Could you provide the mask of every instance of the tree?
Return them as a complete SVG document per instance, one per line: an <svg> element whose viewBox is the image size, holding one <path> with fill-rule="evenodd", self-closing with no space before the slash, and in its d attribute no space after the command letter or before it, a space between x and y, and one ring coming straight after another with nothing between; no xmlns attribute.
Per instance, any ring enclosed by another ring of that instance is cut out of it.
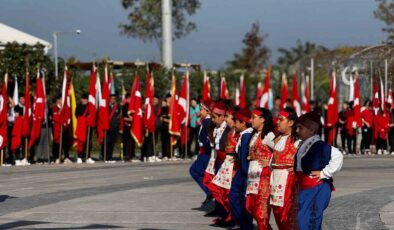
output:
<svg viewBox="0 0 394 230"><path fill-rule="evenodd" d="M118 26L121 30L121 34L130 37L140 39L144 42L150 42L155 41L161 50L162 24L161 1L157 0L122 0L121 3L124 9L130 10L128 17L129 23L122 23ZM173 31L173 39L180 39L196 29L196 23L187 20L187 16L190 16L196 13L201 4L199 0L172 0L172 9Z"/></svg>
<svg viewBox="0 0 394 230"><path fill-rule="evenodd" d="M378 7L374 12L374 17L382 21L386 24L386 27L381 30L385 32L388 34L387 41L389 42L393 42L394 40L394 3L392 0L386 1L388 0L376 0L378 3Z"/></svg>
<svg viewBox="0 0 394 230"><path fill-rule="evenodd" d="M5 72L8 72L10 78L9 92L7 93L11 94L13 90L14 84L13 76L18 78L18 83L20 87L19 92L23 92L25 85L25 75L27 69L30 73L31 79L35 79L37 68L44 69L46 70L46 92L49 98L52 98L58 91L60 83L53 80L54 72L54 65L50 57L45 54L43 45L38 43L32 46L24 44L19 44L15 42L5 44L3 51L2 49L0 52L0 76L4 76ZM34 84L35 80L31 82Z"/></svg>
<svg viewBox="0 0 394 230"><path fill-rule="evenodd" d="M328 50L326 47L309 42L302 43L299 39L297 42L296 46L288 49L283 48L279 48L278 51L281 55L278 59L277 62L279 66L283 69L287 69L290 67L294 67L293 65L297 63L306 57L315 55L318 53L323 52Z"/></svg>
<svg viewBox="0 0 394 230"><path fill-rule="evenodd" d="M265 41L268 35L260 33L260 27L258 22L253 23L250 31L246 33L244 38L242 42L246 46L242 50L240 54L238 53L234 54L233 60L228 61L227 64L230 69L244 69L250 73L258 73L264 65L268 63L270 54L270 50L265 46Z"/></svg>

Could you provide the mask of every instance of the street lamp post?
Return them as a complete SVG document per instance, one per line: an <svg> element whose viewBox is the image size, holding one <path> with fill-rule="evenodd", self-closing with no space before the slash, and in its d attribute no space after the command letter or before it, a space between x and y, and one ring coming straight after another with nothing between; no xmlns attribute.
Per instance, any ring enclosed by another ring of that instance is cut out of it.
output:
<svg viewBox="0 0 394 230"><path fill-rule="evenodd" d="M55 68L55 79L58 80L58 56L57 43L57 39L58 35L65 34L80 34L82 30L78 29L74 31L61 31L53 32L54 46L54 50Z"/></svg>

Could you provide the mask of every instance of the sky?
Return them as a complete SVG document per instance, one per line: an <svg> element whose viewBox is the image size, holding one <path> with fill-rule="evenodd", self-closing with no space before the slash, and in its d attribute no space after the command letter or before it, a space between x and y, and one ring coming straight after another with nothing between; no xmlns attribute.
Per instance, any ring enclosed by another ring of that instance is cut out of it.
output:
<svg viewBox="0 0 394 230"><path fill-rule="evenodd" d="M387 36L380 30L385 24L374 18L373 12L378 4L372 0L201 0L201 8L191 18L197 25L197 30L186 37L175 41L173 45L174 62L185 62L202 64L205 69L219 69L238 52L243 48L242 40L246 32L250 30L252 23L259 22L262 32L268 34L267 45L271 52L271 63L275 63L279 55L277 49L295 46L297 40L308 41L331 48L346 45L370 45L382 42ZM61 35L58 39L58 55L65 58L74 56L83 61L90 61L94 58L109 57L113 60L133 61L138 59L144 61L161 61L160 52L156 43L146 43L120 35L119 24L127 22L128 12L121 7L120 0L0 0L0 22L16 28L53 43L53 31L73 31L77 29L82 29L81 35Z"/></svg>

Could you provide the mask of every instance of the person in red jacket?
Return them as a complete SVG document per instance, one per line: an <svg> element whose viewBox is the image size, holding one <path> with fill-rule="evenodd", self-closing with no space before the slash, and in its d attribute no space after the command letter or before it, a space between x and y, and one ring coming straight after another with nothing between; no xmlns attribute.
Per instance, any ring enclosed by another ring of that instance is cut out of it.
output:
<svg viewBox="0 0 394 230"><path fill-rule="evenodd" d="M376 134L375 134L377 138L377 154L381 156L382 153L386 155L388 154L387 147L387 140L389 129L389 123L390 115L386 108L386 111L380 111L377 116L376 121Z"/></svg>
<svg viewBox="0 0 394 230"><path fill-rule="evenodd" d="M372 103L370 100L366 100L368 101L365 101L364 105L361 109L362 127L362 137L360 149L362 154L366 154L370 155L371 154L370 147L372 139L372 132L373 118Z"/></svg>
<svg viewBox="0 0 394 230"><path fill-rule="evenodd" d="M348 108L345 113L345 117L346 121L345 120L344 128L346 131L346 137L348 152L348 154L355 154L356 152L356 128L354 123L353 125L354 117L354 112L353 105L353 101L352 101L348 103Z"/></svg>

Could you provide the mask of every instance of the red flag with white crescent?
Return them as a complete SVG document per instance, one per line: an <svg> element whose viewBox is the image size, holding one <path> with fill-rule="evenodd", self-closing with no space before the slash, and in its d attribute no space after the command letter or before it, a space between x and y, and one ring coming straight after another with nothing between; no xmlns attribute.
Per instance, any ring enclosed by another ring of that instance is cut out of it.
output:
<svg viewBox="0 0 394 230"><path fill-rule="evenodd" d="M25 100L24 111L23 126L23 130L22 135L25 137L29 137L30 133L31 116L30 97L30 79L28 71L26 74L26 81L25 94L24 96Z"/></svg>
<svg viewBox="0 0 394 230"><path fill-rule="evenodd" d="M39 71L37 71L36 82L36 88L33 107L33 117L32 128L30 136L29 144L29 148L31 148L36 141L39 140L41 132L41 127L45 117L45 113L46 99L44 91L44 85L43 78L41 78Z"/></svg>
<svg viewBox="0 0 394 230"><path fill-rule="evenodd" d="M358 74L356 71L355 75L354 86L354 101L353 105L354 113L354 121L353 127L360 127L362 126L361 111L360 96L359 87Z"/></svg>
<svg viewBox="0 0 394 230"><path fill-rule="evenodd" d="M338 104L336 92L336 80L335 71L333 71L332 76L330 82L330 95L328 103L327 116L327 127L331 128L329 132L328 143L332 144L334 140L336 129L335 131L335 127L338 121Z"/></svg>
<svg viewBox="0 0 394 230"><path fill-rule="evenodd" d="M298 83L296 73L294 73L292 79L292 105L298 116L301 116L301 106L300 99L298 91Z"/></svg>
<svg viewBox="0 0 394 230"><path fill-rule="evenodd" d="M245 88L244 77L243 74L240 78L240 95L239 102L240 100L239 104L240 108L246 108L247 104L246 106L246 95Z"/></svg>
<svg viewBox="0 0 394 230"><path fill-rule="evenodd" d="M176 84L176 80L174 75L172 76L171 91L171 99L169 107L169 114L170 118L169 127L169 132L171 135L171 143L172 145L176 144L176 140L181 134L181 121L179 117L179 105L177 95Z"/></svg>
<svg viewBox="0 0 394 230"><path fill-rule="evenodd" d="M90 83L88 101L88 117L87 122L88 126L93 127L97 126L96 125L96 106L97 82L96 84L97 78L97 70L95 66L93 66L91 72Z"/></svg>
<svg viewBox="0 0 394 230"><path fill-rule="evenodd" d="M145 127L149 132L154 132L155 130L155 124L156 118L154 112L153 106L154 90L154 79L148 68L147 73L147 85L144 109L143 119Z"/></svg>
<svg viewBox="0 0 394 230"><path fill-rule="evenodd" d="M271 69L269 66L267 69L265 81L264 86L263 93L260 100L260 107L269 109L269 105L270 89L270 75Z"/></svg>
<svg viewBox="0 0 394 230"><path fill-rule="evenodd" d="M8 81L8 75L6 72L5 77L2 86L1 90L0 99L0 149L2 149L6 147L8 142L8 127L7 123L8 109L7 87Z"/></svg>
<svg viewBox="0 0 394 230"><path fill-rule="evenodd" d="M137 72L136 71L132 89L132 93L130 99L130 104L132 107L131 111L129 105L129 111L132 115L132 121L131 134L135 141L140 148L141 144L142 146L144 134L143 131L143 120L142 103L141 92L140 87L139 76Z"/></svg>
<svg viewBox="0 0 394 230"><path fill-rule="evenodd" d="M288 99L288 89L287 78L285 73L282 74L281 92L281 103L280 108L283 109L285 108L287 97Z"/></svg>

